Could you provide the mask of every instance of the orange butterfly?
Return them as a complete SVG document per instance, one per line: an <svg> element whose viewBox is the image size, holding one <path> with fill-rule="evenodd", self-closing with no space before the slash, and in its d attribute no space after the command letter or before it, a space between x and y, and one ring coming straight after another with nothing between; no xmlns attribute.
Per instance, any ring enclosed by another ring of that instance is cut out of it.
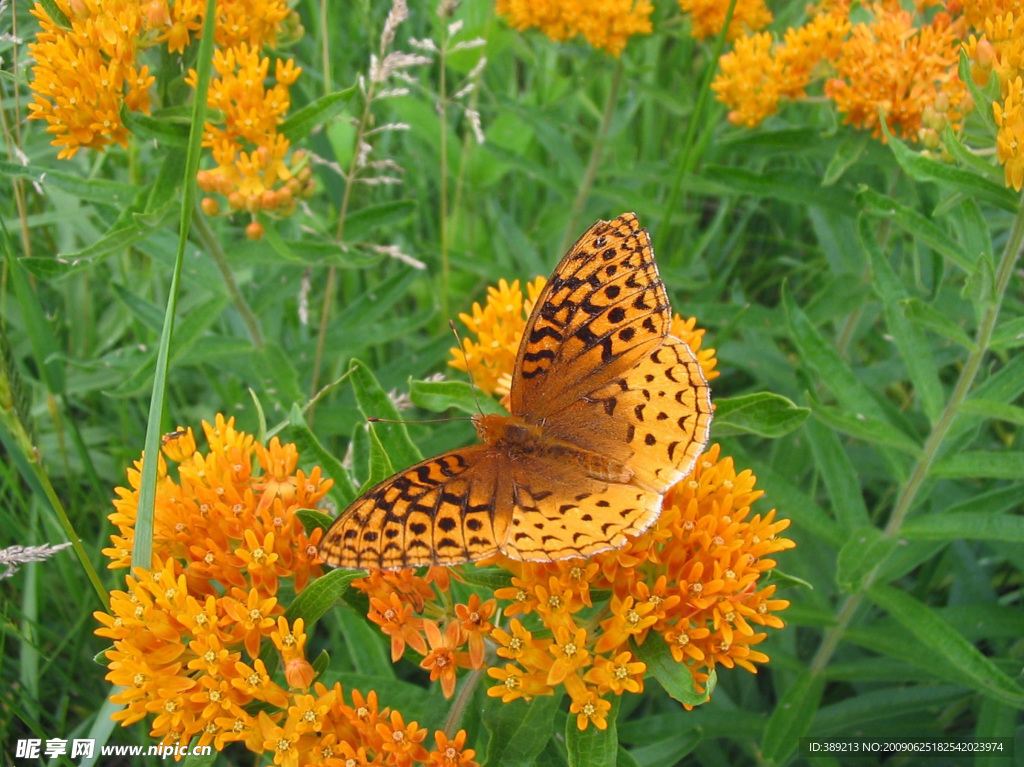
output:
<svg viewBox="0 0 1024 767"><path fill-rule="evenodd" d="M671 310L648 237L631 212L610 221L598 221L570 248L537 299L520 344L509 396L509 416L479 414L472 419L483 444L453 450L419 463L383 481L354 501L331 526L319 547L324 562L347 568L390 569L423 565L455 565L501 553L516 560L545 561L588 556L625 545L628 536L641 534L659 517L665 492L690 472L707 443L712 413L709 387L694 352L670 333Z"/></svg>

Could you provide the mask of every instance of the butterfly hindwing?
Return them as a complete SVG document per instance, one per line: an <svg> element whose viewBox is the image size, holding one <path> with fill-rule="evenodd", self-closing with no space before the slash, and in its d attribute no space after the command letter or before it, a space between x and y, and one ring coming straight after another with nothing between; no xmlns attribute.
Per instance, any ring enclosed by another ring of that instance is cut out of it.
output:
<svg viewBox="0 0 1024 767"><path fill-rule="evenodd" d="M661 511L662 495L636 486L588 476L562 457L540 456L512 466L513 508L508 536L500 552L513 559L536 561L551 561L576 557L585 557L624 545L628 535L640 535L656 520Z"/></svg>
<svg viewBox="0 0 1024 767"><path fill-rule="evenodd" d="M663 342L635 364L631 369L591 390L547 422L546 427L553 437L575 444L585 445L589 451L623 462L635 475L631 482L662 493L689 473L708 441L712 412L709 387L696 356L686 343L670 335Z"/></svg>

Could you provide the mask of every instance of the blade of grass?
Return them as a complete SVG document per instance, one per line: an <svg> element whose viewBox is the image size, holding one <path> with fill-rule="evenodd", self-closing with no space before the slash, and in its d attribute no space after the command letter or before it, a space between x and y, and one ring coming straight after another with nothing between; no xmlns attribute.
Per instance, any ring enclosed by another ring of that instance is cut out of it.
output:
<svg viewBox="0 0 1024 767"><path fill-rule="evenodd" d="M196 175L202 150L201 144L207 108L206 96L211 75L217 0L207 0L205 18L196 65L197 75L188 147L185 165L177 251L158 350L152 397L148 416L144 455L149 458L143 464L132 559L132 565L150 568L152 559L153 520L159 449L168 378L168 366L181 273L196 194Z"/></svg>

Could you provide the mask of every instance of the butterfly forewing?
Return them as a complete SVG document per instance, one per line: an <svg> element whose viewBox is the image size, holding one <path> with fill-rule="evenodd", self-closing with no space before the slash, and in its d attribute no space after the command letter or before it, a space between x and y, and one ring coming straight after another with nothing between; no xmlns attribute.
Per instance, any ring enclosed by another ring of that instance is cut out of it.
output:
<svg viewBox="0 0 1024 767"><path fill-rule="evenodd" d="M537 420L562 409L593 387L630 368L665 337L671 320L669 301L655 264L649 238L631 212L609 222L600 221L591 227L566 254L541 292L525 328L514 371L510 393L510 412Z"/></svg>
<svg viewBox="0 0 1024 767"><path fill-rule="evenodd" d="M380 483L355 501L331 526L320 546L321 557L329 564L349 568L386 569L411 566L462 563L494 554L506 536L511 513L506 475L500 465L508 458L495 453L491 446L479 445L451 451L421 462Z"/></svg>

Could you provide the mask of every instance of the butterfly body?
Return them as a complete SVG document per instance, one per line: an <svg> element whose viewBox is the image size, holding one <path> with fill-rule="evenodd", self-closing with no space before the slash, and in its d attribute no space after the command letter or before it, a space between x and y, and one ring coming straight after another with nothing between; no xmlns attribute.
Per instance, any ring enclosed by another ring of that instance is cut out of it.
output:
<svg viewBox="0 0 1024 767"><path fill-rule="evenodd" d="M510 461L556 460L568 462L586 475L595 479L625 483L634 476L634 472L620 462L558 438L550 433L542 424L532 424L519 417L490 414L474 416L473 422L481 442L491 446L499 454L507 455Z"/></svg>
<svg viewBox="0 0 1024 767"><path fill-rule="evenodd" d="M472 419L482 444L447 452L402 471L366 492L338 517L319 548L324 561L345 567L394 568L428 564L457 564L501 553L518 560L545 561L587 556L624 545L628 536L642 534L659 516L665 491L688 474L707 443L712 411L708 385L693 350L669 333L671 311L647 235L631 213L595 223L568 252L539 296L523 334L508 399L510 416L480 414Z"/></svg>

